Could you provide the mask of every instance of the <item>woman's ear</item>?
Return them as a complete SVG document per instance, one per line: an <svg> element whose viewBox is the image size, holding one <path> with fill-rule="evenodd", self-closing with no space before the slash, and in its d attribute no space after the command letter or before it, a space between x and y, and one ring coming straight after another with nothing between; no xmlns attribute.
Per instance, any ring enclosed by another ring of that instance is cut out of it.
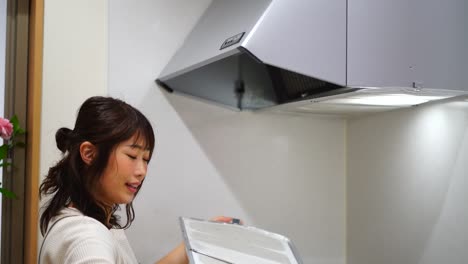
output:
<svg viewBox="0 0 468 264"><path fill-rule="evenodd" d="M84 142L80 144L80 154L82 159L85 164L90 165L94 159L94 158L96 154L96 148L91 142L87 141Z"/></svg>

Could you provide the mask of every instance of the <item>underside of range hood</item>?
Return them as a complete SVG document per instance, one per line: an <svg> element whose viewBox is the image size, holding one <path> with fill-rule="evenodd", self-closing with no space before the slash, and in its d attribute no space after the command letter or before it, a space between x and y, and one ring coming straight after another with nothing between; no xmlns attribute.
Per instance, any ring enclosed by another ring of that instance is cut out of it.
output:
<svg viewBox="0 0 468 264"><path fill-rule="evenodd" d="M164 81L157 80L160 85L170 92L175 91L204 99L241 110L246 109L251 110L304 100L344 93L358 90L358 88L348 88L281 68L262 63L245 49L240 48L238 53L180 75Z"/></svg>

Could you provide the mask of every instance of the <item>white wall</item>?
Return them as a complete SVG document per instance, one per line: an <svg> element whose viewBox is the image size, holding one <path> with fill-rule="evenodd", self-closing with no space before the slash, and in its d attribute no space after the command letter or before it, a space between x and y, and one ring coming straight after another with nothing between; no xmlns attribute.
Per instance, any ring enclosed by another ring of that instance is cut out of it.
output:
<svg viewBox="0 0 468 264"><path fill-rule="evenodd" d="M78 1L46 0L44 14L44 51L43 74L41 144L41 158L40 167L42 177L47 171L49 166L60 157L55 142L55 132L62 126L73 128L78 108L85 99L93 95L103 95L107 93L108 40L107 31L107 0L84 0Z"/></svg>
<svg viewBox="0 0 468 264"><path fill-rule="evenodd" d="M466 204L468 195L468 102L462 103L453 102L386 113L350 121L348 125L347 215L347 252L349 264L424 264L447 263L455 264L468 263L468 254L466 247L468 240L468 212Z"/></svg>
<svg viewBox="0 0 468 264"><path fill-rule="evenodd" d="M107 66L108 62L107 45L107 0L82 0L78 1L46 0L44 14L44 49L42 103L40 166L40 174L41 180L47 172L49 167L53 165L59 158L60 153L56 146L55 139L55 132L62 126L73 128L78 108L85 99L93 95L103 95L107 93Z"/></svg>
<svg viewBox="0 0 468 264"><path fill-rule="evenodd" d="M157 140L155 158L151 163L145 185L135 204L137 216L134 224L127 233L137 255L143 263L150 263L160 257L181 241L177 219L180 215L207 218L221 214L238 216L248 223L287 235L296 243L306 263L322 264L343 264L345 255L344 156L345 124L343 120L314 117L271 115L263 113L240 113L172 94L168 95L157 87L153 82L208 4L208 0L142 1L113 0L109 2L109 94L126 100L141 109L149 118L155 127Z"/></svg>

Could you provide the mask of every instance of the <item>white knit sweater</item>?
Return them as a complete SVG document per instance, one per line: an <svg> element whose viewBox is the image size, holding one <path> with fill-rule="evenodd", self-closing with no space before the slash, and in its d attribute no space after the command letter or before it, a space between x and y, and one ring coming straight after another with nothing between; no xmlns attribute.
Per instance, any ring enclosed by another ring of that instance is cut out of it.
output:
<svg viewBox="0 0 468 264"><path fill-rule="evenodd" d="M59 216L53 218L48 225L49 230L45 237L40 254L39 259L39 264L82 264L133 263L138 263L138 262L122 229L113 229L109 230L100 222L90 217L85 216L78 210L71 208L64 208L61 212Z"/></svg>

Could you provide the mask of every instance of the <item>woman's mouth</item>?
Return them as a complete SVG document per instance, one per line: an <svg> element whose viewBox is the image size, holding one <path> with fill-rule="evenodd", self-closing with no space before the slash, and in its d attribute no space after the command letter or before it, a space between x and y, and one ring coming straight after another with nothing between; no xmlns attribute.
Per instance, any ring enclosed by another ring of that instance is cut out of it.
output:
<svg viewBox="0 0 468 264"><path fill-rule="evenodd" d="M138 186L140 185L136 184L131 184L127 183L126 185L127 189L129 189L132 193L136 193L138 190Z"/></svg>

